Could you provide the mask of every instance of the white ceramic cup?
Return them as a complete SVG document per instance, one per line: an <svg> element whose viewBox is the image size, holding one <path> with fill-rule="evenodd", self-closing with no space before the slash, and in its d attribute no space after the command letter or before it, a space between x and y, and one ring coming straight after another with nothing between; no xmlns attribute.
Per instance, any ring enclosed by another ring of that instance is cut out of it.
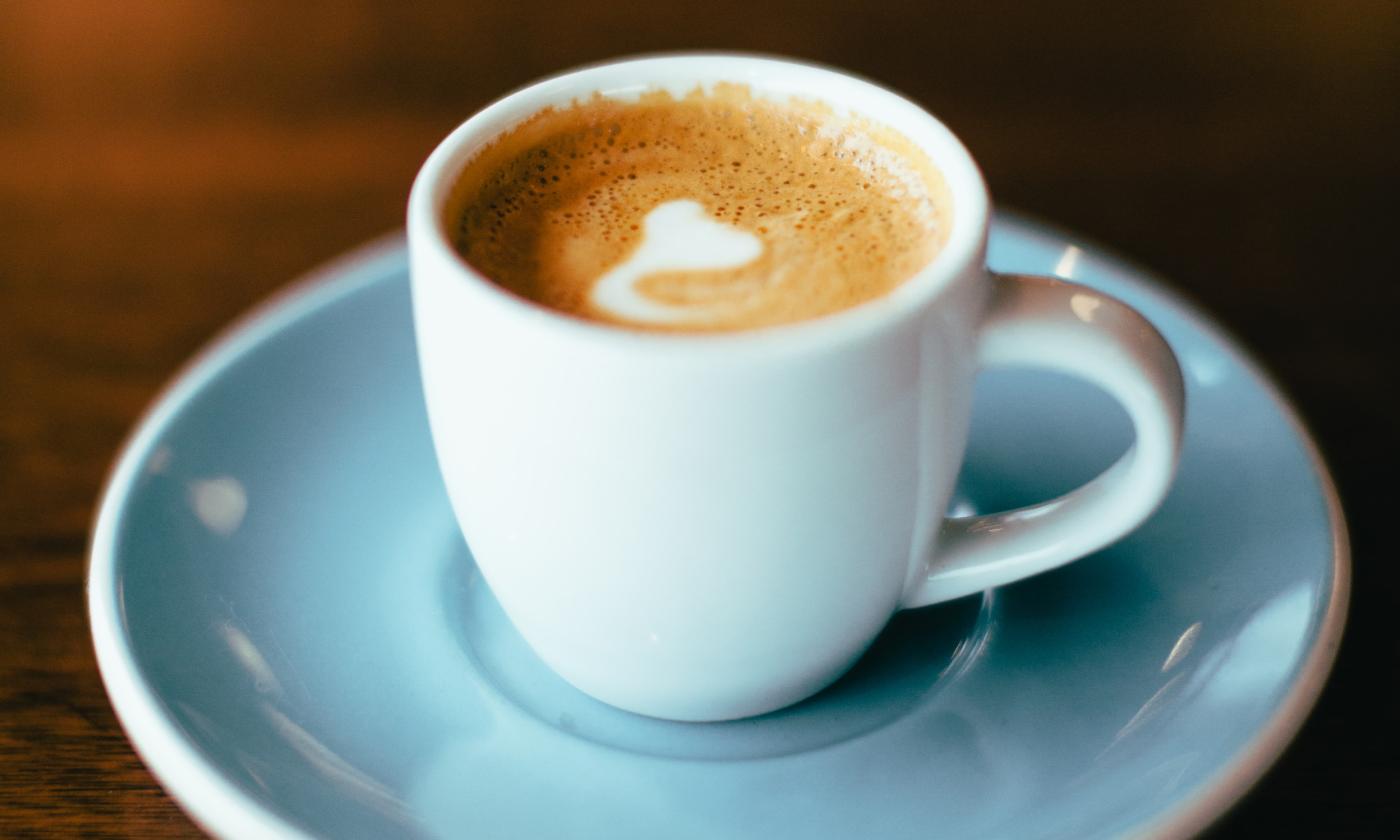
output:
<svg viewBox="0 0 1400 840"><path fill-rule="evenodd" d="M992 274L984 265L990 199L974 161L948 129L916 105L880 87L827 69L758 57L690 55L639 59L585 68L520 89L472 117L436 148L416 179L407 211L413 302L423 382L436 453L458 521L480 570L517 628L547 664L577 688L615 706L646 715L692 721L731 719L772 711L819 691L853 665L895 611L976 593L1059 566L1109 544L1140 524L1165 497L1178 459L1185 399L1177 361L1159 333L1134 310L1099 292L1057 280ZM745 83L766 99L811 99L885 123L917 143L940 169L952 194L954 222L946 246L923 271L882 298L816 320L747 331L694 336L633 331L567 317L505 292L463 261L450 243L443 206L464 165L493 138L543 109L601 95L626 100L662 87L677 95L720 81ZM1091 482L1057 499L1025 509L959 519L943 517L965 449L977 371L994 366L1024 366L1068 373L1098 384L1123 404L1135 427L1136 442L1118 462Z"/></svg>

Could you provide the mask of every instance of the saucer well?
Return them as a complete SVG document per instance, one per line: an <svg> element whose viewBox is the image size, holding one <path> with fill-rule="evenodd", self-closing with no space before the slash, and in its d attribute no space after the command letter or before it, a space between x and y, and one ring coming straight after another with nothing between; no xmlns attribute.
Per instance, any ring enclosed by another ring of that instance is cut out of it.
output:
<svg viewBox="0 0 1400 840"><path fill-rule="evenodd" d="M1003 214L993 227L989 261L996 270L1059 275L1118 296L1151 318L1173 346L1186 374L1189 407L1183 462L1168 501L1141 529L1106 550L1047 574L972 598L899 614L853 672L816 697L767 716L720 724L683 724L629 715L577 693L538 661L500 612L457 529L433 457L416 366L404 246L398 236L367 246L300 282L230 328L176 377L129 440L107 485L93 536L87 594L95 647L108 694L133 744L159 780L203 828L222 838L926 838L1183 838L1197 833L1234 803L1283 750L1317 697L1340 642L1350 564L1338 497L1309 437L1269 379L1214 323L1140 271L1052 230ZM996 371L981 378L960 503L987 511L1042 501L1079 484L1112 462L1132 441L1128 420L1108 396L1078 381L1041 373Z"/></svg>

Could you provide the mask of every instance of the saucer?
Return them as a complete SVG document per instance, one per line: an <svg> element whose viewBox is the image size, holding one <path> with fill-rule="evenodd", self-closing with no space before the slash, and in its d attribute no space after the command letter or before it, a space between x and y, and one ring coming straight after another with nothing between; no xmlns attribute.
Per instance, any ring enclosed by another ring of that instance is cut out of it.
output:
<svg viewBox="0 0 1400 840"><path fill-rule="evenodd" d="M1120 297L1152 319L1176 350L1186 376L1189 412L1181 471L1165 504L1140 530L1100 553L1010 587L898 615L854 671L814 698L767 716L715 725L645 719L599 704L563 683L521 641L478 575L454 521L434 460L415 360L404 245L398 237L369 245L289 289L235 325L177 376L128 442L105 492L92 541L88 598L96 652L111 700L133 744L160 781L204 829L223 838L854 838L1182 838L1201 830L1240 797L1283 750L1318 695L1336 651L1345 614L1349 565L1344 524L1330 478L1295 414L1260 370L1213 322L1141 272L1049 229L1003 214L994 224L989 261L998 270L1061 275ZM1123 410L1096 388L1052 374L998 371L982 376L958 505L987 511L1040 501L1078 485L1112 462L1132 441Z"/></svg>

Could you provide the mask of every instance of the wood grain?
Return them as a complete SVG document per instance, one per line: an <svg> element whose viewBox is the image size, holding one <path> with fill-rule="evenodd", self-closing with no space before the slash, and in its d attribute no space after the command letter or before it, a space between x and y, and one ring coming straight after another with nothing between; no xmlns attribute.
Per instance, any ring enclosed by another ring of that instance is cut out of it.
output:
<svg viewBox="0 0 1400 840"><path fill-rule="evenodd" d="M578 63L642 51L714 48L782 53L848 68L901 90L946 119L980 159L997 200L1069 226L1159 271L1220 317L1277 374L1316 431L1338 477L1353 530L1356 586L1349 632L1330 687L1296 743L1250 797L1213 830L1218 838L1400 837L1400 592L1394 524L1400 469L1400 275L1395 266L1400 209L1400 7L1388 0L1195 0L1191 2L938 2L799 0L683 2L303 2L196 0L12 0L0 6L0 837L200 837L133 754L105 698L88 641L82 590L86 535L96 499L117 447L164 381L223 324L301 272L399 224L412 174L437 140L472 111L519 84Z"/></svg>

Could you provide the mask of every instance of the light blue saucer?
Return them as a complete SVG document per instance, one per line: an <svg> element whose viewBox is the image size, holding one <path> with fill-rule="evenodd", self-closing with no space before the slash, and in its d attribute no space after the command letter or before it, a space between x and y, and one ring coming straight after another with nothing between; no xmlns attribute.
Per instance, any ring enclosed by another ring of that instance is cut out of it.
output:
<svg viewBox="0 0 1400 840"><path fill-rule="evenodd" d="M110 479L94 534L88 594L95 645L107 689L133 743L159 779L204 828L225 838L759 838L1177 838L1195 834L1232 804L1281 752L1317 696L1334 656L1345 614L1349 563L1343 522L1329 478L1295 415L1256 366L1207 318L1136 270L1022 220L1000 217L990 255L995 269L1066 276L1121 297L1153 319L1174 347L1188 376L1189 412L1182 469L1166 504L1143 528L1110 549L1040 577L981 596L900 615L853 673L815 699L766 717L722 724L678 724L628 715L577 694L538 662L504 619L461 542L435 465L418 382L403 243L386 239L328 267L237 324L182 373L141 424ZM1034 502L1075 486L1111 462L1129 443L1127 418L1104 394L1073 380L1026 372L984 376L962 489L967 504L988 510Z"/></svg>

